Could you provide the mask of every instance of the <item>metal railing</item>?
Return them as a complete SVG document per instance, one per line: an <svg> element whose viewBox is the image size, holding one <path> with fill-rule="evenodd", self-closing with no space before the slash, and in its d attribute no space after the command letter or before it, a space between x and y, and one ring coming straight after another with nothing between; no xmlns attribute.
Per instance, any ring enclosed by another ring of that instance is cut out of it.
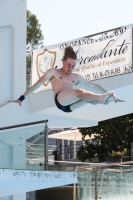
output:
<svg viewBox="0 0 133 200"><path fill-rule="evenodd" d="M113 200L118 199L116 200L123 199L129 199L129 200L133 198L132 194L133 194L131 191L133 191L133 161L129 161L131 162L126 162L107 164L102 164L98 163L94 166L90 166L86 168L79 168L75 170L78 174L78 183L83 182L81 183L85 183L83 185L87 185L88 179L87 181L88 178L90 182L88 185L83 187L83 186L74 184L73 194L73 198L74 200L78 200L78 197L80 200L95 199L95 200L102 199L111 199ZM87 197L81 198L79 194L77 196L78 190L82 190L80 189L84 190L81 192L84 193L88 190L89 191Z"/></svg>

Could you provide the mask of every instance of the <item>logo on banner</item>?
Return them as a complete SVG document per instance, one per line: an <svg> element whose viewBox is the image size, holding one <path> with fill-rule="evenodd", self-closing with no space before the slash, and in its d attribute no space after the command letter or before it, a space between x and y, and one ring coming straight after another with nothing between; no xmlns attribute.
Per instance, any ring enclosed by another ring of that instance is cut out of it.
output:
<svg viewBox="0 0 133 200"><path fill-rule="evenodd" d="M44 51L36 56L36 67L37 73L39 78L44 75L47 70L53 68L55 64L56 58L56 52L54 51L50 51L46 49ZM48 80L44 85L45 86L47 86L49 82Z"/></svg>

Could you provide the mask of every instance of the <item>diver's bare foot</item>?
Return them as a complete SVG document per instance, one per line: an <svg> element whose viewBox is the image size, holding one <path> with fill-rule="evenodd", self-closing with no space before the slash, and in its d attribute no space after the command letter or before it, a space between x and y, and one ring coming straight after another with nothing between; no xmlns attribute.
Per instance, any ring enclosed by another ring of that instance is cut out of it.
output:
<svg viewBox="0 0 133 200"><path fill-rule="evenodd" d="M101 95L100 94L99 102L102 104L106 104L107 99L111 96L115 96L113 91L105 93Z"/></svg>

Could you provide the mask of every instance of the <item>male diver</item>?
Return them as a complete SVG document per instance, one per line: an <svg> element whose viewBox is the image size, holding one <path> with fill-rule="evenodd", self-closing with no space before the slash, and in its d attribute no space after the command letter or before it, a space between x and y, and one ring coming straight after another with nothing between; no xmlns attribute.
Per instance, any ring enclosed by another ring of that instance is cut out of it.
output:
<svg viewBox="0 0 133 200"><path fill-rule="evenodd" d="M108 92L100 86L91 82L86 80L80 75L73 73L72 72L76 64L77 60L77 56L75 52L71 46L69 46L65 48L64 53L62 60L62 68L58 69L53 68L48 70L41 78L22 95L19 99L12 101L7 101L10 102L15 102L21 105L21 103L29 94L33 92L37 89L47 81L49 80L51 82L52 88L55 98L55 103L57 107L61 110L65 112L71 112L89 103L94 105L97 104L109 104L109 103L114 101L115 103L120 102L124 102L123 100L119 100L116 96L112 90ZM85 86L89 89L90 89L95 92L91 92L87 90L81 89L74 89L73 86L78 84L80 84Z"/></svg>

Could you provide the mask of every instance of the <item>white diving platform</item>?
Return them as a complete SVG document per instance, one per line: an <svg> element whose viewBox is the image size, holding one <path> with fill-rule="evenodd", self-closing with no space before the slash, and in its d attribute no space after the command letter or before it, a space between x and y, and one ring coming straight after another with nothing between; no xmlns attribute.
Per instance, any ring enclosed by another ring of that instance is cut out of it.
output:
<svg viewBox="0 0 133 200"><path fill-rule="evenodd" d="M27 192L37 190L54 187L60 186L77 183L77 174L76 172L72 172L44 171L39 171L21 170L1 169L0 170L0 197L4 196L8 196L14 194L18 194Z"/></svg>

